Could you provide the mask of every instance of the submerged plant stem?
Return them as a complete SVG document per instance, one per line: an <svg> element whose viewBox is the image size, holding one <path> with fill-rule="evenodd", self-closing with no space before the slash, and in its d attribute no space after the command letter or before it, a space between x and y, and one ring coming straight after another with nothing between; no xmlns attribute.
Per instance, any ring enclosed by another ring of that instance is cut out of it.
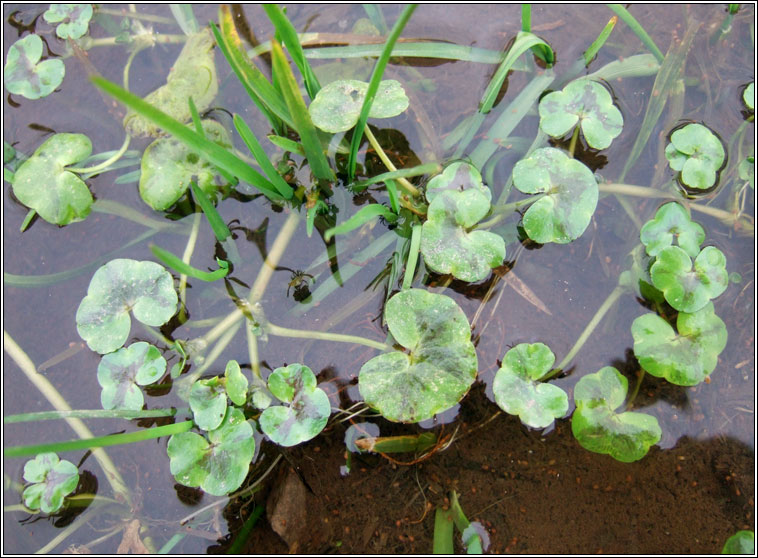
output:
<svg viewBox="0 0 758 558"><path fill-rule="evenodd" d="M374 149L376 153L389 171L394 172L398 170L391 161L384 151L371 131L368 125L365 128L364 133ZM395 179L403 188L407 193L414 197L418 197L420 195L420 191L407 180L403 177L399 177Z"/></svg>
<svg viewBox="0 0 758 558"><path fill-rule="evenodd" d="M625 291L625 287L617 286L602 304L584 330L572 348L566 356L551 373L542 378L543 381L548 379L554 376L565 368L572 360L590 337L605 315Z"/></svg>
<svg viewBox="0 0 758 558"><path fill-rule="evenodd" d="M181 260L188 266L195 248L198 236L200 223L202 219L202 213L194 213L191 231ZM187 274L180 274L179 290L180 310L179 318L182 323L186 321L187 317L186 312L186 296Z"/></svg>
<svg viewBox="0 0 758 558"><path fill-rule="evenodd" d="M127 134L121 147L114 155L97 165L90 167L83 168L75 167L66 167L65 170L79 174L85 174L94 175L106 169L122 157L129 147L131 136Z"/></svg>
<svg viewBox="0 0 758 558"><path fill-rule="evenodd" d="M580 126L578 122L575 127L570 141L569 150L569 157L574 158L575 151L579 135Z"/></svg>
<svg viewBox="0 0 758 558"><path fill-rule="evenodd" d="M33 362L8 333L4 331L4 339L3 348L19 367L27 377L44 396L57 411L68 411L72 410L66 401L50 382L47 378L37 372ZM115 494L131 506L131 499L129 491L117 468L105 451L101 448L93 448L92 454L101 466ZM93 438L94 436L87 426L78 418L66 418L65 420L81 439Z"/></svg>
<svg viewBox="0 0 758 558"><path fill-rule="evenodd" d="M360 344L384 351L392 351L393 347L387 344L369 339L357 336L318 331L304 330L299 330L287 328L268 323L266 326L266 332L275 335L285 337L303 338L325 340L340 342L346 342Z"/></svg>

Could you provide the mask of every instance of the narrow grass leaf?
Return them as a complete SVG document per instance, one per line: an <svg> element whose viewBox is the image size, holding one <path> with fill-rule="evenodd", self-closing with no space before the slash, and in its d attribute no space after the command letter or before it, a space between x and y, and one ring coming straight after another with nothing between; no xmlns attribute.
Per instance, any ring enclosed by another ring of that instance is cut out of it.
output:
<svg viewBox="0 0 758 558"><path fill-rule="evenodd" d="M399 219L397 215L384 205L378 204L371 204L362 208L348 219L340 225L329 229L324 233L324 238L328 243L334 235L347 233L380 216L384 217L389 222L393 223Z"/></svg>
<svg viewBox="0 0 758 558"><path fill-rule="evenodd" d="M133 110L156 124L167 132L173 135L192 149L198 152L211 163L255 187L272 200L282 199L271 183L242 160L213 142L206 139L180 122L174 119L143 100L115 84L97 76L90 77L95 85Z"/></svg>
<svg viewBox="0 0 758 558"><path fill-rule="evenodd" d="M305 56L296 30L292 24L280 8L273 4L264 4L263 8L276 30L279 39L283 42L295 63L303 76L306 89L311 100L313 100L320 89L320 85L317 78Z"/></svg>
<svg viewBox="0 0 758 558"><path fill-rule="evenodd" d="M367 16L372 23L383 36L389 32L385 19L381 9L381 5L373 4L361 4Z"/></svg>
<svg viewBox="0 0 758 558"><path fill-rule="evenodd" d="M188 99L188 103L194 126L197 133L205 138L205 132L203 128L200 116L197 108L191 95Z"/></svg>
<svg viewBox="0 0 758 558"><path fill-rule="evenodd" d="M55 411L35 412L10 415L3 418L3 424L74 418L117 418L122 419L151 418L175 416L179 410L173 408L168 409L151 409L135 411L133 410L121 410L117 409L109 410L101 409L87 410Z"/></svg>
<svg viewBox="0 0 758 558"><path fill-rule="evenodd" d="M587 67L595 57L600 49L605 43L613 30L618 20L618 16L613 16L598 36L584 53L583 56L585 64Z"/></svg>
<svg viewBox="0 0 758 558"><path fill-rule="evenodd" d="M180 258L174 254L156 245L151 245L150 248L153 254L165 265L184 275L190 276L203 281L210 282L223 278L228 274L229 268L229 263L220 259L216 259L221 269L211 272L206 272L193 267L186 263Z"/></svg>
<svg viewBox="0 0 758 558"><path fill-rule="evenodd" d="M321 180L333 181L335 177L322 148L320 138L315 127L312 122L299 88L285 55L279 43L275 41L272 44L272 55L273 69L276 75L288 108L295 123L294 127L300 136L311 170L316 177Z"/></svg>
<svg viewBox="0 0 758 558"><path fill-rule="evenodd" d="M191 4L169 4L170 10L180 28L185 35L190 35L199 32L200 28L194 14L193 9Z"/></svg>
<svg viewBox="0 0 758 558"><path fill-rule="evenodd" d="M385 69L395 44L417 6L413 4L405 7L392 29L386 41L381 54L374 67L359 118L354 129L348 163L348 181L353 182L357 161L357 154L366 124L371 106L378 90Z"/></svg>
<svg viewBox="0 0 758 558"><path fill-rule="evenodd" d="M626 8L620 4L608 4L608 8L612 10L638 37L642 42L654 55L659 62L662 62L664 58L663 54L652 39L645 30Z"/></svg>
<svg viewBox="0 0 758 558"><path fill-rule="evenodd" d="M235 537L234 541L228 549L225 554L238 555L242 554L248 541L251 532L258 520L266 509L260 504L255 506L255 507L250 515L245 521L242 527Z"/></svg>
<svg viewBox="0 0 758 558"><path fill-rule="evenodd" d="M234 114L233 119L235 127L246 145L251 152L265 174L278 191L280 195L286 199L291 199L293 195L293 190L289 185L281 176L270 161L267 155L258 141L255 135L244 120L238 114Z"/></svg>
<svg viewBox="0 0 758 558"><path fill-rule="evenodd" d="M305 157L305 151L302 144L285 137L277 135L269 135L268 138L273 144L289 152L298 154Z"/></svg>
<svg viewBox="0 0 758 558"><path fill-rule="evenodd" d="M444 511L441 507L437 507L435 514L433 541L433 554L446 554L450 555L455 553L453 540L454 526L454 517L453 512L449 509Z"/></svg>
<svg viewBox="0 0 758 558"><path fill-rule="evenodd" d="M351 188L354 192L360 192L369 186L373 184L401 178L406 178L438 173L441 169L439 163L428 163L413 167L384 173L377 175L365 180L356 182Z"/></svg>
<svg viewBox="0 0 758 558"><path fill-rule="evenodd" d="M404 272L402 290L406 290L411 288L418 260L419 251L421 240L422 224L417 224L412 227L411 241L408 256L407 264Z"/></svg>
<svg viewBox="0 0 758 558"><path fill-rule="evenodd" d="M215 207L206 194L197 185L194 180L191 183L191 187L195 200L202 210L218 241L223 242L231 236L231 232L228 228Z"/></svg>

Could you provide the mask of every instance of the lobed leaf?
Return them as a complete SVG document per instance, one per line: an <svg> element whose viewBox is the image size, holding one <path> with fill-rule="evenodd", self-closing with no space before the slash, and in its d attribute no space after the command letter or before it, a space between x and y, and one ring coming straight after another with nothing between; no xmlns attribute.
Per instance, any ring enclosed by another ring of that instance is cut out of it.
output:
<svg viewBox="0 0 758 558"><path fill-rule="evenodd" d="M49 9L43 13L43 17L47 23L60 23L56 28L56 35L62 39L79 39L87 33L89 24L93 14L93 9L91 4L50 4Z"/></svg>
<svg viewBox="0 0 758 558"><path fill-rule="evenodd" d="M705 232L701 225L690 220L690 216L681 204L674 202L669 202L659 208L654 218L643 225L640 234L641 242L645 245L647 254L651 256L656 256L665 248L672 245L675 241L690 257L695 258L700 252L700 246L705 238Z"/></svg>
<svg viewBox="0 0 758 558"><path fill-rule="evenodd" d="M157 348L145 342L138 342L127 347L123 347L102 357L97 372L98 382L102 388L101 397L101 403L104 409L135 410L141 410L144 404L144 396L139 386L149 385L157 381L165 374L167 363Z"/></svg>
<svg viewBox="0 0 758 558"><path fill-rule="evenodd" d="M31 100L39 99L50 94L62 83L65 73L65 66L63 61L59 59L50 59L40 62L43 50L43 41L38 35L30 34L11 45L7 55L4 70L4 85L10 93L20 95Z"/></svg>
<svg viewBox="0 0 758 558"><path fill-rule="evenodd" d="M689 187L697 189L709 189L715 185L718 171L722 168L726 154L721 140L706 126L696 123L691 123L674 131L671 135L670 142L665 149L665 155L672 170L679 171L683 184Z"/></svg>
<svg viewBox="0 0 758 558"><path fill-rule="evenodd" d="M24 489L22 496L25 505L32 510L40 510L45 513L54 513L62 507L65 496L71 493L76 489L79 479L78 468L72 463L65 460L60 460L56 453L49 452L37 455L34 459L27 462L24 467L24 479L32 484Z"/></svg>

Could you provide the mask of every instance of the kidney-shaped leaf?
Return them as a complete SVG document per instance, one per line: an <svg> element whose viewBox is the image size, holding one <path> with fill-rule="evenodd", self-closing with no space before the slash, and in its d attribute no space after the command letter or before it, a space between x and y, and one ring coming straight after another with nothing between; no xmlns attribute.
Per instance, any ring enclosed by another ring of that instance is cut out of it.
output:
<svg viewBox="0 0 758 558"><path fill-rule="evenodd" d="M193 412L193 420L198 427L204 430L210 431L218 428L224 419L227 408L227 395L223 383L219 377L208 378L195 381L190 389L189 404Z"/></svg>
<svg viewBox="0 0 758 558"><path fill-rule="evenodd" d="M175 313L178 300L171 275L159 264L148 261L138 261L127 259L117 259L109 262L96 271L89 285L87 294L80 304L76 316L77 330L91 349L102 354L114 351L122 346L128 337L131 326L129 311L133 312L136 319L145 324L156 327L165 324Z"/></svg>
<svg viewBox="0 0 758 558"><path fill-rule="evenodd" d="M657 315L652 313L645 314L635 319L631 327L632 335L634 339L634 352L642 368L654 376L664 378L675 385L690 386L699 384L714 370L718 362L718 356L725 348L728 334L725 324L714 312L713 303L707 303L705 307L694 313L680 312L677 318L677 333L667 322Z"/></svg>
<svg viewBox="0 0 758 558"><path fill-rule="evenodd" d="M486 197L486 201L489 203L491 199L491 192L489 188L484 185L479 170L474 166L464 161L456 161L444 167L444 171L431 178L427 184L425 194L428 202L432 203L437 196L443 192L448 191L453 191L462 192L468 190L476 190Z"/></svg>
<svg viewBox="0 0 758 558"><path fill-rule="evenodd" d="M755 553L754 540L754 532L747 530L741 530L727 539L727 540L722 549L721 554L741 554L754 555Z"/></svg>
<svg viewBox="0 0 758 558"><path fill-rule="evenodd" d="M88 137L82 134L59 133L48 138L17 170L14 176L12 185L14 194L20 202L36 211L45 220L56 225L63 225L82 220L88 216L94 200L86 184L75 174L66 170L65 167L86 159L92 151L92 145Z"/></svg>
<svg viewBox="0 0 758 558"><path fill-rule="evenodd" d="M167 447L167 452L170 459L170 470L176 480L185 486L202 488L207 493L218 496L225 495L239 488L245 479L254 456L255 446L252 426L246 421L243 412L230 406L220 427L207 433L209 439L192 432L184 432L170 437Z"/></svg>
<svg viewBox="0 0 758 558"><path fill-rule="evenodd" d="M493 391L496 402L507 414L518 415L524 424L534 428L545 428L551 425L555 419L563 417L568 410L568 397L565 391L557 386L537 381L549 372L555 360L553 352L545 345L541 343L530 344L522 343L507 351L501 366L494 378Z"/></svg>
<svg viewBox="0 0 758 558"><path fill-rule="evenodd" d="M667 302L678 311L691 313L703 308L709 301L723 293L728 285L728 275L725 256L718 248L711 246L704 248L696 257L693 265L692 261L685 251L675 246L670 246L659 253L650 271L653 285L663 293Z"/></svg>
<svg viewBox="0 0 758 558"><path fill-rule="evenodd" d="M144 403L144 397L140 387L154 383L164 375L167 367L166 361L157 348L145 342L138 342L127 347L123 347L114 352L104 355L98 367L97 375L98 381L102 388L101 397L101 403L104 409L141 410Z"/></svg>
<svg viewBox="0 0 758 558"><path fill-rule="evenodd" d="M672 169L681 172L681 180L684 185L697 189L708 189L714 186L717 173L723 165L725 157L724 147L720 139L706 126L696 123L691 123L674 131L671 135L670 141L665 150L665 154Z"/></svg>
<svg viewBox="0 0 758 558"><path fill-rule="evenodd" d="M331 406L327 394L317 386L317 380L310 368L301 364L291 364L274 370L268 380L268 385L270 392L287 405L269 407L263 411L259 420L262 431L274 442L283 446L293 446L313 438L323 430L331 413Z"/></svg>
<svg viewBox="0 0 758 558"><path fill-rule="evenodd" d="M523 193L532 194L545 193L530 206L523 218L523 226L531 240L541 243L553 242L563 244L578 238L588 226L597 205L598 193L597 183L592 171L580 162L569 157L560 150L548 147L536 150L528 157L515 164L513 171L513 183Z"/></svg>
<svg viewBox="0 0 758 558"><path fill-rule="evenodd" d="M561 137L579 123L587 144L596 149L606 149L621 132L623 127L623 118L620 111L614 106L612 97L606 88L598 82L588 79L579 79L569 83L562 91L556 91L544 96L539 103L540 125L542 131L553 137Z"/></svg>
<svg viewBox="0 0 758 558"><path fill-rule="evenodd" d="M491 268L502 265L505 255L505 244L503 238L491 232L478 230L468 231L489 211L490 205L489 198L476 189L470 189L462 191L445 190L435 196L427 211L427 220L422 227L420 250L428 267L438 273L451 274L458 279L470 282L480 281L488 276Z"/></svg>
<svg viewBox="0 0 758 558"><path fill-rule="evenodd" d="M614 367L605 367L596 373L587 375L581 378L575 387L574 394L576 409L572 417L572 431L575 437L584 448L597 453L607 454L621 462L631 462L639 460L646 455L650 447L660 441L662 433L656 417L638 412L616 413L616 409L624 403L629 383Z"/></svg>
<svg viewBox="0 0 758 558"><path fill-rule="evenodd" d="M148 146L142 156L139 189L142 199L152 208L159 211L166 210L179 200L189 186L192 179L196 177L198 186L211 198L215 198L217 168L199 154L187 147L185 143L173 137L159 138ZM232 145L228 132L221 124L212 120L204 120L202 123L206 138L226 149L231 149Z"/></svg>
<svg viewBox="0 0 758 558"><path fill-rule="evenodd" d="M450 297L417 289L409 289L393 296L386 304L385 316L390 331L397 343L410 350L409 354L398 351L382 354L368 361L360 370L359 389L367 404L376 409L389 421L411 423L420 422L453 407L467 392L477 375L477 359L474 346L470 339L470 328L466 315Z"/></svg>
<svg viewBox="0 0 758 558"><path fill-rule="evenodd" d="M35 510L39 509L45 513L54 513L62 507L64 498L76 489L79 479L78 468L72 463L65 460L60 460L57 454L51 452L39 454L34 459L27 462L24 467L24 479L32 484L24 489L23 496L24 504L29 508Z"/></svg>
<svg viewBox="0 0 758 558"><path fill-rule="evenodd" d="M676 202L669 202L659 208L654 218L643 225L640 234L640 238L649 256L657 256L660 251L676 242L690 257L695 258L700 252L700 246L705 238L705 232L700 224L692 221L683 206Z"/></svg>
<svg viewBox="0 0 758 558"><path fill-rule="evenodd" d="M225 386L228 397L235 405L240 406L244 405L246 401L249 382L242 372L238 362L234 360L230 360L225 369Z"/></svg>
<svg viewBox="0 0 758 558"><path fill-rule="evenodd" d="M92 4L51 4L49 9L42 15L47 23L60 23L56 28L56 34L62 39L76 39L80 38L87 32L89 23L93 13Z"/></svg>
<svg viewBox="0 0 758 558"><path fill-rule="evenodd" d="M40 62L43 50L43 40L37 35L31 34L13 43L8 52L4 69L4 85L10 93L17 94L32 100L41 98L50 94L62 83L65 73L65 66L63 61L59 59L50 59Z"/></svg>
<svg viewBox="0 0 758 558"><path fill-rule="evenodd" d="M167 83L146 96L144 100L180 122L187 122L191 117L188 100L191 96L198 111L201 112L208 108L218 92L218 87L213 48L215 44L210 28L189 36L177 59L174 63L167 78ZM143 136L158 137L161 133L161 129L147 118L137 114L130 109L124 119L124 127L129 134L136 137Z"/></svg>
<svg viewBox="0 0 758 558"><path fill-rule="evenodd" d="M334 133L346 131L352 128L358 121L369 83L355 80L339 80L332 82L320 89L308 109L314 125L327 132ZM379 83L379 87L369 112L369 118L389 118L399 115L407 109L409 101L401 84L394 80L384 80Z"/></svg>

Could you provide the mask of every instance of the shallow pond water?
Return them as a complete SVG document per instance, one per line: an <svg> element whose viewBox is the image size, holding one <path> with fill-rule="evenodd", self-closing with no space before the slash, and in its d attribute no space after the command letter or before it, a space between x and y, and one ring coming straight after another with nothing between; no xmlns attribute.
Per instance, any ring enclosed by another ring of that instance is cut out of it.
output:
<svg viewBox="0 0 758 558"><path fill-rule="evenodd" d="M708 383L682 388L646 374L633 405L658 418L663 437L642 460L627 464L583 449L573 436L568 415L546 430L530 430L495 405L491 384L506 351L519 343L546 343L561 360L615 287L629 251L639 242L639 225L652 218L662 199L603 194L584 235L567 245L518 242L518 215L503 222L507 265L473 286L422 270L412 286L452 296L472 322L478 360L477 382L454 409L420 425L398 425L373 417L384 435L414 434L429 429L448 443L420 461L408 454L353 456L351 473L344 476L346 425L336 415L318 438L290 449L259 441L260 454L247 480L253 484L278 458L278 463L252 497L230 501L179 486L170 473L165 438L106 448L132 495L132 505L49 517L34 516L18 508L25 459L4 457L3 552L27 554L49 544L54 553L78 544L107 555L143 541L157 549L173 540L172 554L225 551L252 510L286 485L290 469L306 489L290 498L308 511L309 530L291 535L290 548L271 528L272 509L258 521L241 550L252 553L430 553L436 508L455 490L470 521L480 521L488 531L492 552L546 553L717 553L731 533L754 526L755 248L753 232L723 221L719 212L692 212L706 232L706 243L723 250L733 280L713 304L728 328L728 342ZM115 201L154 221L152 226L96 209L86 220L59 228L37 218L25 232L18 232L28 210L13 198L8 181L3 194L3 328L73 409L100 409L99 355L89 350L76 332L75 313L97 266L115 257L152 261L151 242L180 255L186 245L191 215L169 229L170 219L142 203L135 180L115 180L137 166L100 174L87 182L96 199ZM684 121L703 122L731 147L718 189L696 204L725 210L738 182L736 159L754 153L754 126L742 102L742 88L754 79L754 5L743 5L724 34L725 5L643 5L628 7L664 54L684 51L686 94L666 104L634 166L624 169L655 90L655 74L611 80L608 84L626 125L610 147L598 152L580 145L576 155L605 181L660 188L673 176L663 154L670 130ZM268 318L279 326L363 336L382 343L388 332L381 319L386 294L401 287L375 278L386 268L398 238L383 222L370 223L336 241L346 250L330 265L321 262L326 246L319 232L306 236L305 209L261 302ZM371 121L376 136L399 168L451 159L450 134L475 111L497 66L491 62L405 58L393 58L384 75L406 85L411 109L392 119ZM106 43L65 59L66 79L51 96L32 101L4 92L3 140L29 155L53 132L86 133L97 153L121 147L124 109L88 83L92 70L120 84L129 51ZM419 5L401 37L458 44L495 61L522 27L520 5ZM293 362L307 363L331 398L332 406L347 409L360 400L357 379L360 367L378 352L367 346L271 336L258 347L263 373ZM609 365L618 368L634 387L638 369L629 324L649 309L629 292L619 298L555 384L571 393L580 377ZM227 284L244 297L289 215L250 191L221 201L218 212L234 229L241 260ZM368 80L373 60L329 57L326 47L357 42L352 26L367 13L361 5L289 5L287 14L298 32L317 33L320 50L309 55L322 83L346 74ZM555 75L559 84L614 13L604 6L534 5L531 29L556 51ZM173 339L191 339L207 332L209 321L236 310L225 285L191 280L187 296L190 321L163 331ZM535 104L507 138L499 139L484 176L496 199L539 129ZM219 86L213 115L232 130L229 112L240 114L262 139L269 125L250 101L220 53L216 52ZM67 47L40 16L48 6L3 4L4 60L15 39L37 29L50 57L64 54ZM143 96L162 84L181 47L168 41L138 53L130 67L130 90ZM3 416L52 408L6 351L3 362ZM63 420L3 424L4 447L73 439L74 433ZM486 132L541 70L529 54L520 56L527 71L513 71L471 146L487 140ZM591 73L614 61L649 52L621 21L584 73ZM96 460L83 450L61 454L84 470L79 492L114 496ZM167 6L137 5L144 26L169 37L182 35ZM340 185L333 194L340 221L367 203L389 200L383 187L355 197ZM137 431L174 420L88 419L94 436ZM235 358L249 375L251 358L243 330L239 330L208 373L222 373L226 361ZM272 27L260 5L245 5L239 19L261 43L273 35ZM199 269L215 268L216 242L209 226L200 227L192 262ZM168 381L147 391L146 408L187 407ZM324 300L294 300L301 283L292 280L298 270L316 299L338 270L347 280ZM387 171L366 144L358 155L367 175ZM198 22L217 21L217 5L192 5ZM755 204L753 189L746 189L741 224L752 224ZM104 19L89 26L93 39L113 37ZM390 28L402 10L401 5L380 6ZM133 322L130 341L155 339ZM134 139L129 148L140 153L150 142ZM137 538L130 527L136 519L144 529ZM370 245L385 247L376 254L360 253ZM307 180L307 170L295 170L298 180ZM678 45L693 36L689 51ZM119 15L108 16L118 32Z"/></svg>

